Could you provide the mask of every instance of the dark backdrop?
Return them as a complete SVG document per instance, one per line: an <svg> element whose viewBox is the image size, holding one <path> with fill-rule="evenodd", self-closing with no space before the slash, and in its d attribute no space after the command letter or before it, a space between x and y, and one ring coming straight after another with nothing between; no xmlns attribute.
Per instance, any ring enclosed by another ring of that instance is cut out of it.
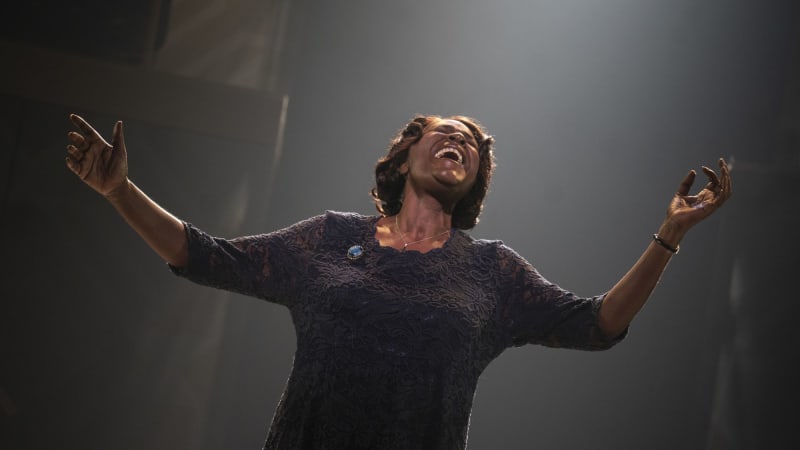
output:
<svg viewBox="0 0 800 450"><path fill-rule="evenodd" d="M638 257L661 221L669 199L686 171L725 157L733 160L735 196L720 213L691 231L624 343L607 352L593 353L526 347L505 352L481 377L472 414L469 448L735 449L796 448L797 356L793 319L798 311L792 280L797 271L798 140L798 8L793 1L600 1L324 2L282 1L275 63L260 72L279 81L250 85L186 65L179 72L162 57L192 28L202 37L204 27L174 18L187 3L153 2L134 15L87 5L62 8L64 32L26 10L10 11L29 27L8 27L0 42L5 62L0 99L2 270L0 274L0 445L4 448L259 448L291 367L294 337L287 311L275 305L195 286L176 278L101 199L84 187L63 165L68 112L80 112L108 134L115 119L125 119L133 180L173 213L217 235L232 236L272 230L328 209L374 212L368 196L374 164L395 131L415 113L465 114L477 117L497 138L498 169L476 237L500 238L530 260L550 280L583 295L605 292ZM116 46L92 45L94 32L71 47L66 33L88 32L71 14L91 16L130 30L105 39L131 39ZM218 39L195 44L221 66L252 53L210 52ZM200 1L197 16L213 21L217 10Z"/></svg>

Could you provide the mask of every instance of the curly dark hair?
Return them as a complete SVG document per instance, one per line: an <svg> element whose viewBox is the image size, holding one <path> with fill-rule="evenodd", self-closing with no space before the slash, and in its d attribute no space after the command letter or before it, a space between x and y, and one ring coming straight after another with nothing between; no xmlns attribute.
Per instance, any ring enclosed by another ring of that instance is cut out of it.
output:
<svg viewBox="0 0 800 450"><path fill-rule="evenodd" d="M434 115L417 115L392 139L387 154L377 161L375 168L375 177L376 185L370 191L379 213L389 216L399 213L402 206L404 189L406 178L400 171L401 165L407 161L409 147L420 140L426 127L432 122L447 119L456 120L464 124L471 132L478 146L479 166L475 182L471 190L455 206L452 212L452 226L461 229L472 229L478 222L483 206L483 201L488 191L491 177L495 167L493 148L494 140L475 119L460 115L444 118Z"/></svg>

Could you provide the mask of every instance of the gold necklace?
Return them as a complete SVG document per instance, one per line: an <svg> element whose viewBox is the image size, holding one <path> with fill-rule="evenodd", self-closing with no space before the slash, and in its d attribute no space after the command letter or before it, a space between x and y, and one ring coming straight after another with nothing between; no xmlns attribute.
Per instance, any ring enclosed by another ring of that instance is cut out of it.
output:
<svg viewBox="0 0 800 450"><path fill-rule="evenodd" d="M448 229L437 234L432 235L416 241L408 242L406 240L403 233L400 229L398 220L399 214L395 216L395 225L396 229L402 240L404 244L400 252L404 252L408 246L412 245L431 239L435 238L450 232L450 230Z"/></svg>

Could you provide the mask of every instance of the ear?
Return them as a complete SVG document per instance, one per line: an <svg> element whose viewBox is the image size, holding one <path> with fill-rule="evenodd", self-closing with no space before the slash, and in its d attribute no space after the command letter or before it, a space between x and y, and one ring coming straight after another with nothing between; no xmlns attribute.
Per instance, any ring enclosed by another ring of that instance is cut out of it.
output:
<svg viewBox="0 0 800 450"><path fill-rule="evenodd" d="M402 176L406 176L408 174L409 170L408 164L409 163L405 162L399 167L398 171Z"/></svg>

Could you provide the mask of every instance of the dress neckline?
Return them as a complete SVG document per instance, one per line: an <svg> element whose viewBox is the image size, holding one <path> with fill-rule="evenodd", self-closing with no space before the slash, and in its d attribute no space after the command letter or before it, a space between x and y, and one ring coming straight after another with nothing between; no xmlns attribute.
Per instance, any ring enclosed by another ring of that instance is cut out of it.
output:
<svg viewBox="0 0 800 450"><path fill-rule="evenodd" d="M393 247L382 245L380 241L376 238L378 220L385 216L379 215L374 215L369 217L370 220L367 223L367 227L368 240L373 248L387 253L401 255L405 254L419 256L431 255L444 252L449 249L451 242L456 237L459 230L455 227L451 227L450 234L448 238L441 247L433 248L426 252L423 252L413 249L398 250Z"/></svg>

